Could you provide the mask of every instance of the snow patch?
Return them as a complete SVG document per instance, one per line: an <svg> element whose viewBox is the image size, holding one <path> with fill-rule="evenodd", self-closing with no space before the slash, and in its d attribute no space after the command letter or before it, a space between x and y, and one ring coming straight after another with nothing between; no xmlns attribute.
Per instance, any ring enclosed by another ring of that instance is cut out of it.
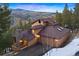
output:
<svg viewBox="0 0 79 59"><path fill-rule="evenodd" d="M69 44L62 48L54 48L49 51L48 52L43 55L45 56L73 56L78 50L79 52L79 38L77 37L75 37Z"/></svg>

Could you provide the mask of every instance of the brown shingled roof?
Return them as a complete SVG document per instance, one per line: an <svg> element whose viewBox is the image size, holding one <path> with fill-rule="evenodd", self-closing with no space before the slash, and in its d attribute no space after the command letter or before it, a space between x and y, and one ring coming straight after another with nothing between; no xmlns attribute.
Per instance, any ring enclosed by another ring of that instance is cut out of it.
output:
<svg viewBox="0 0 79 59"><path fill-rule="evenodd" d="M23 31L21 34L22 38L26 38L27 40L31 40L36 36L33 35L31 30L27 30L29 31Z"/></svg>
<svg viewBox="0 0 79 59"><path fill-rule="evenodd" d="M48 26L38 34L40 34L40 35L45 37L52 38L56 38L60 39L61 38L69 32L69 29L63 28L59 26Z"/></svg>
<svg viewBox="0 0 79 59"><path fill-rule="evenodd" d="M18 38L16 39L17 41L23 38L28 39L26 40L31 40L36 36L33 35L31 30L25 30L27 31L23 31L19 33L19 34L14 37Z"/></svg>

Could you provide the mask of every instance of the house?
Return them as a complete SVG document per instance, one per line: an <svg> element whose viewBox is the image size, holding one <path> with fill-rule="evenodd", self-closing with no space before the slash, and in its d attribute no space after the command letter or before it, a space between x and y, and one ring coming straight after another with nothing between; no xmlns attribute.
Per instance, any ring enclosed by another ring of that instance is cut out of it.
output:
<svg viewBox="0 0 79 59"><path fill-rule="evenodd" d="M52 19L54 18L45 18L43 19L39 19L34 22L33 23L32 27L35 28L32 30L36 33L38 31L37 35L40 35L40 39L39 42L43 44L48 45L52 47L57 47L55 48L60 47L61 47L65 45L65 44L69 39L71 35L71 33L69 29L62 27L58 24L59 23L54 20ZM36 28L38 27L41 26L41 28L39 29ZM43 27L43 28L42 29L42 27ZM39 32L39 30L40 30L40 31Z"/></svg>
<svg viewBox="0 0 79 59"><path fill-rule="evenodd" d="M71 34L69 29L61 27L55 20L52 19L54 18L46 18L42 19L39 19L35 21L32 23L32 27L28 30L19 32L19 34L17 35L15 35L15 40L16 38L15 42L16 40L15 44L16 43L15 47L17 44L20 48L23 47L27 46L28 47L33 45L39 42L39 43L43 43L41 44L45 45L58 48L59 47L63 46L65 42L66 43L68 41Z"/></svg>
<svg viewBox="0 0 79 59"><path fill-rule="evenodd" d="M69 40L70 34L70 30L59 26L46 26L48 27L44 27L46 28L39 33L40 37L40 42L43 44L49 45L49 46L57 48L58 47L62 47L64 44L65 43Z"/></svg>

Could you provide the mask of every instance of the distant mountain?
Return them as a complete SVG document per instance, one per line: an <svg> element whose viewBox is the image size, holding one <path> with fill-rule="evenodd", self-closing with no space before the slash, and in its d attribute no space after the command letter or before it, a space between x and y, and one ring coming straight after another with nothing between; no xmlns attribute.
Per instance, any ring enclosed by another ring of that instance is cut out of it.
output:
<svg viewBox="0 0 79 59"><path fill-rule="evenodd" d="M26 10L20 9L12 9L11 15L12 17L11 21L12 20L11 24L12 26L16 26L16 24L20 23L18 21L20 20L24 22L26 21L27 23L27 16L29 15L31 19L31 21L32 21L46 17L53 16L55 15L55 13L45 12L39 12Z"/></svg>
<svg viewBox="0 0 79 59"><path fill-rule="evenodd" d="M33 19L38 19L43 17L54 16L55 14L56 13L44 12L39 12L26 10L20 9L12 9L12 11L11 15L17 18L19 18L23 20L27 20L26 19L28 15Z"/></svg>

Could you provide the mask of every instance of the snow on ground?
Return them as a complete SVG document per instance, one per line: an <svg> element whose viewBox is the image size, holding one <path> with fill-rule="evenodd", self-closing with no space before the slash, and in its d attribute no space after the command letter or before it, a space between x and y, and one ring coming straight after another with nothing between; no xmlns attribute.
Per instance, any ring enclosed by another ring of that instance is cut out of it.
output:
<svg viewBox="0 0 79 59"><path fill-rule="evenodd" d="M79 52L79 38L75 37L69 44L62 48L54 48L49 51L47 53L46 52L44 56L73 56L78 50Z"/></svg>

